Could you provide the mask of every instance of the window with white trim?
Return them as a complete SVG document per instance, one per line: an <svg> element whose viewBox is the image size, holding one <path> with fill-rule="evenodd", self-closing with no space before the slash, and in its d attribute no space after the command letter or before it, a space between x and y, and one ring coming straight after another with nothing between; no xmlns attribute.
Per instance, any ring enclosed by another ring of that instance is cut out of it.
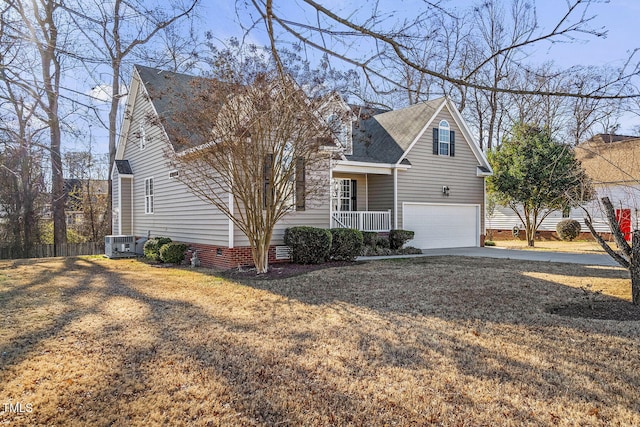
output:
<svg viewBox="0 0 640 427"><path fill-rule="evenodd" d="M150 214L154 213L154 185L153 178L145 178L145 214Z"/></svg>
<svg viewBox="0 0 640 427"><path fill-rule="evenodd" d="M335 213L339 211L346 212L355 210L354 207L354 181L350 179L333 179L332 200L332 209Z"/></svg>
<svg viewBox="0 0 640 427"><path fill-rule="evenodd" d="M450 156L450 128L449 123L445 120L441 120L439 124L438 130L439 142L439 155Z"/></svg>

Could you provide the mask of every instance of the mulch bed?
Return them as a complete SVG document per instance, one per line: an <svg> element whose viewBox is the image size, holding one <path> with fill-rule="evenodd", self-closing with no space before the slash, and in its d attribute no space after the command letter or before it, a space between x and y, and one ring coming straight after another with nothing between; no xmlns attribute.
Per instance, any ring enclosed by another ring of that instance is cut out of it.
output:
<svg viewBox="0 0 640 427"><path fill-rule="evenodd" d="M580 318L602 320L629 321L636 321L640 320L640 306L634 305L627 301L596 301L592 310L587 303L575 303L565 304L548 308L548 312L553 314L575 318Z"/></svg>

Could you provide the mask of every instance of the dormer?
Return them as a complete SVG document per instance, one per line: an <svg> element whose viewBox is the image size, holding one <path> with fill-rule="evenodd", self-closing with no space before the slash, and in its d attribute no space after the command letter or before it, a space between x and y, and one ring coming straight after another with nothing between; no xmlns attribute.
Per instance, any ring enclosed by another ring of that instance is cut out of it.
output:
<svg viewBox="0 0 640 427"><path fill-rule="evenodd" d="M328 95L326 101L321 108L321 113L331 132L335 143L340 149L344 155L351 155L353 151L352 135L353 123L356 118L352 111L340 95L334 92Z"/></svg>

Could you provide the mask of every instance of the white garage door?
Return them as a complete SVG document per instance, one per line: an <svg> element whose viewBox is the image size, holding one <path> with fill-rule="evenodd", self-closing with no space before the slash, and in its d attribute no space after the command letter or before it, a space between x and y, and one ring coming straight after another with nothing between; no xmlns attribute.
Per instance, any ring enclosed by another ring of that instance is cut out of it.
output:
<svg viewBox="0 0 640 427"><path fill-rule="evenodd" d="M479 246L480 224L479 212L480 208L478 205L471 205L403 203L403 215L404 229L414 231L415 235L413 240L408 242L408 245L423 249L434 248L469 247Z"/></svg>

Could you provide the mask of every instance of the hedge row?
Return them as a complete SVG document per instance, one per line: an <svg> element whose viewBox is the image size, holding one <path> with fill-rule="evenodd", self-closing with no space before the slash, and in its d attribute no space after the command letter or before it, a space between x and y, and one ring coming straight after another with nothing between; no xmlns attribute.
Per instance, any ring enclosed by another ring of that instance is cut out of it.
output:
<svg viewBox="0 0 640 427"><path fill-rule="evenodd" d="M360 254L363 243L363 234L359 230L340 228L330 230L306 226L299 226L286 229L284 236L284 243L291 248L291 257L293 262L300 264L316 264L324 262L330 259L337 260L353 261Z"/></svg>

